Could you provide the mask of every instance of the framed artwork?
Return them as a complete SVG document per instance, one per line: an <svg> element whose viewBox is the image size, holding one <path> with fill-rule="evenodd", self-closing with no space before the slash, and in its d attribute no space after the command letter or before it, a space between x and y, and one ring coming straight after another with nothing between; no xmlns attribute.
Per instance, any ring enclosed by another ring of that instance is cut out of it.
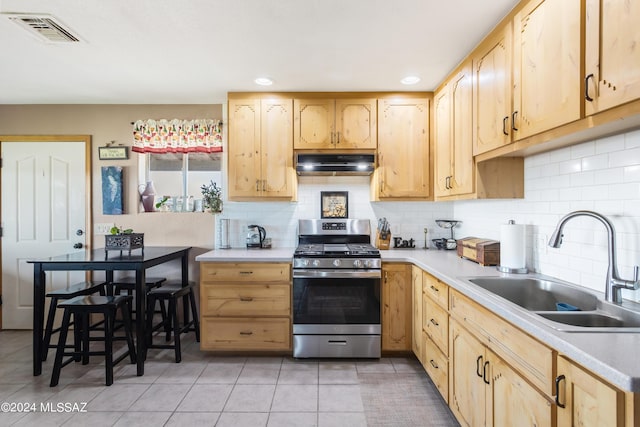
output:
<svg viewBox="0 0 640 427"><path fill-rule="evenodd" d="M325 219L328 218L348 218L348 192L344 191L336 192L323 192L321 194L321 218Z"/></svg>
<svg viewBox="0 0 640 427"><path fill-rule="evenodd" d="M99 160L121 160L128 159L128 147L122 146L113 147L111 146L107 146L103 147L99 147Z"/></svg>
<svg viewBox="0 0 640 427"><path fill-rule="evenodd" d="M104 166L101 168L102 182L102 191L103 213L105 215L119 215L123 214L123 168L118 166Z"/></svg>

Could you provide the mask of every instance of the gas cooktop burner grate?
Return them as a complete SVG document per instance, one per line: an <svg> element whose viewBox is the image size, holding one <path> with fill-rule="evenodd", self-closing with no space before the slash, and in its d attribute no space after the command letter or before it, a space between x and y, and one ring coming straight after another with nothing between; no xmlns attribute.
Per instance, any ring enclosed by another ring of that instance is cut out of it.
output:
<svg viewBox="0 0 640 427"><path fill-rule="evenodd" d="M300 244L295 251L295 256L365 256L371 256L375 257L379 256L379 250L369 244Z"/></svg>

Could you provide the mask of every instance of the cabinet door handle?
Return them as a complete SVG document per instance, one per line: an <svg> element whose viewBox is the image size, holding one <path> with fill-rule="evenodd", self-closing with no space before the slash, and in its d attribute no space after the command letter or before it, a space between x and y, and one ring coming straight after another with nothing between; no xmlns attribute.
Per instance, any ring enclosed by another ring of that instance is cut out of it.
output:
<svg viewBox="0 0 640 427"><path fill-rule="evenodd" d="M249 336L253 334L253 332L251 331L241 331L240 334L241 335L245 336Z"/></svg>
<svg viewBox="0 0 640 427"><path fill-rule="evenodd" d="M487 377L487 373L488 369L486 368L489 366L490 362L488 361L486 361L483 366L483 373L482 377L485 384L489 385L490 383L489 379Z"/></svg>
<svg viewBox="0 0 640 427"><path fill-rule="evenodd" d="M340 142L340 132L336 132L336 144L339 144Z"/></svg>
<svg viewBox="0 0 640 427"><path fill-rule="evenodd" d="M439 326L439 324L435 319L431 318L430 321L433 325L438 326Z"/></svg>
<svg viewBox="0 0 640 427"><path fill-rule="evenodd" d="M518 128L516 128L516 117L518 113L518 111L517 110L512 113L512 130L514 131L518 131Z"/></svg>
<svg viewBox="0 0 640 427"><path fill-rule="evenodd" d="M259 189L259 184L260 180L256 180L256 192L257 192L261 191Z"/></svg>
<svg viewBox="0 0 640 427"><path fill-rule="evenodd" d="M334 134L336 134L332 131L330 134L331 140L331 144L334 145L335 143L335 138Z"/></svg>
<svg viewBox="0 0 640 427"><path fill-rule="evenodd" d="M262 180L262 191L266 191L266 180Z"/></svg>
<svg viewBox="0 0 640 427"><path fill-rule="evenodd" d="M503 119L503 128L502 126L503 134L505 135L509 135L507 129L507 122L509 118L509 116L505 116Z"/></svg>
<svg viewBox="0 0 640 427"><path fill-rule="evenodd" d="M451 176L447 176L445 179L445 189L450 189L450 183L449 185L450 177Z"/></svg>
<svg viewBox="0 0 640 427"><path fill-rule="evenodd" d="M240 297L240 301L245 302L249 302L253 301L253 298L251 297Z"/></svg>
<svg viewBox="0 0 640 427"><path fill-rule="evenodd" d="M594 74L592 73L588 75L587 75L585 79L585 100L591 102L594 100L593 98L589 96L589 80L594 78Z"/></svg>
<svg viewBox="0 0 640 427"><path fill-rule="evenodd" d="M481 355L479 356L478 357L476 363L476 372L477 376L481 378L483 377L483 373L479 371L481 370L480 365L482 364L483 356Z"/></svg>
<svg viewBox="0 0 640 427"><path fill-rule="evenodd" d="M388 273L389 272L385 271L384 278L385 283L389 282L388 281Z"/></svg>
<svg viewBox="0 0 640 427"><path fill-rule="evenodd" d="M555 385L556 391L555 401L558 407L563 408L567 407L566 406L565 404L560 403L559 399L560 391L560 382L565 380L566 379L564 375L561 375L556 377L555 381Z"/></svg>
<svg viewBox="0 0 640 427"><path fill-rule="evenodd" d="M429 287L435 292L439 292L439 289L432 285Z"/></svg>
<svg viewBox="0 0 640 427"><path fill-rule="evenodd" d="M429 362L430 362L431 366L435 369L439 369L439 367L432 358Z"/></svg>

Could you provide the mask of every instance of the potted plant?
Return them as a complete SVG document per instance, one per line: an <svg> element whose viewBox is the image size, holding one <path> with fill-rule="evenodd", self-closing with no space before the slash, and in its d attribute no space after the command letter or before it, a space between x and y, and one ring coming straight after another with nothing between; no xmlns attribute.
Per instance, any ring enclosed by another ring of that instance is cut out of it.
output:
<svg viewBox="0 0 640 427"><path fill-rule="evenodd" d="M222 194L222 190L215 182L211 181L210 184L204 184L201 186L201 190L203 197L203 203L204 207L214 214L221 213L223 208Z"/></svg>

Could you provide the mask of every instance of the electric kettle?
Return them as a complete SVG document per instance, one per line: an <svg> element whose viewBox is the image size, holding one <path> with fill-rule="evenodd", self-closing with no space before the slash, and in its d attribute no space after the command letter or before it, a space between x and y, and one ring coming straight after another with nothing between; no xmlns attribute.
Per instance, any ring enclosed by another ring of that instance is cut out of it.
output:
<svg viewBox="0 0 640 427"><path fill-rule="evenodd" d="M264 228L260 226L256 225L248 225L248 231L246 239L246 244L247 248L262 248L264 241L266 237L266 232Z"/></svg>

